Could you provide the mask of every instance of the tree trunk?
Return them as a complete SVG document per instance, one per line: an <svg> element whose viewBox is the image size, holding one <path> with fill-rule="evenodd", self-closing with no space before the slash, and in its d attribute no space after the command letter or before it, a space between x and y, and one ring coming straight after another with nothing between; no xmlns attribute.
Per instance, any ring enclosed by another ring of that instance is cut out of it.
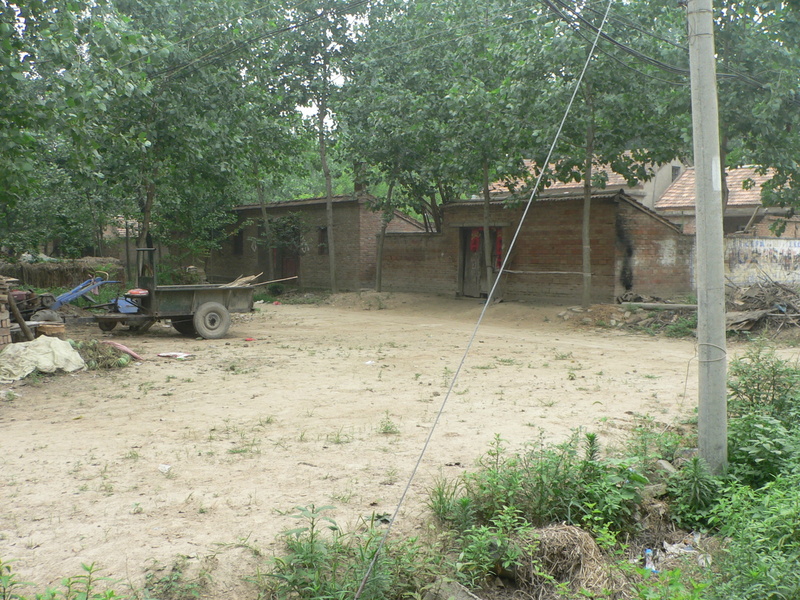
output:
<svg viewBox="0 0 800 600"><path fill-rule="evenodd" d="M150 231L150 226L152 210L156 193L155 178L157 174L157 170L152 173L152 178L148 180L145 186L145 199L142 211L142 217L141 228L137 244L140 249L148 246L147 242Z"/></svg>
<svg viewBox="0 0 800 600"><path fill-rule="evenodd" d="M327 111L327 86L320 95L318 106L318 130L320 159L324 177L326 190L327 243L329 258L330 281L331 293L335 294L338 293L338 288L336 275L335 260L334 230L333 207L331 176L327 160L326 150L325 118ZM327 67L324 75L327 79Z"/></svg>
<svg viewBox="0 0 800 600"><path fill-rule="evenodd" d="M260 207L264 238L262 241L266 248L267 254L267 271L268 275L267 280L270 281L276 279L274 266L271 230L267 213L263 182L258 177L257 184L257 191Z"/></svg>
<svg viewBox="0 0 800 600"><path fill-rule="evenodd" d="M484 160L483 165L483 192L484 196L483 211L483 253L485 266L487 293L492 290L493 282L492 248L489 221L490 223L490 203L489 172L488 161Z"/></svg>
<svg viewBox="0 0 800 600"><path fill-rule="evenodd" d="M389 185L386 200L386 208L383 214L381 227L377 245L376 266L376 279L375 292L382 292L382 271L383 253L386 230L390 221L393 216L393 211L391 202L395 183L392 181Z"/></svg>
<svg viewBox="0 0 800 600"><path fill-rule="evenodd" d="M582 228L581 238L582 242L582 307L587 308L591 305L592 285L590 228L592 185L592 164L593 160L595 128L593 107L591 93L591 88L587 86L586 102L589 113L589 122L587 128L586 149L584 173Z"/></svg>

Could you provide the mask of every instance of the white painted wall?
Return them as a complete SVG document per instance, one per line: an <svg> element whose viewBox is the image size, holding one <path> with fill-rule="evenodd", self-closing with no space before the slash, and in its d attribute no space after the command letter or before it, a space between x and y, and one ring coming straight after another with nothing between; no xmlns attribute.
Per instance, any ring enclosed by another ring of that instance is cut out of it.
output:
<svg viewBox="0 0 800 600"><path fill-rule="evenodd" d="M734 238L728 237L725 241L725 262L726 276L734 283L738 285L747 285L763 280L765 275L777 282L788 284L800 284L800 239L762 238Z"/></svg>

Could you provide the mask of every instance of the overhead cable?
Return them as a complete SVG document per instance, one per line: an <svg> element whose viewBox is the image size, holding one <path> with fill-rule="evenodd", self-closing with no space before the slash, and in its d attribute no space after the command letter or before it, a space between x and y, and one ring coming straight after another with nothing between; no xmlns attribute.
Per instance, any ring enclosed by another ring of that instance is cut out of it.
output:
<svg viewBox="0 0 800 600"><path fill-rule="evenodd" d="M371 575L380 554L390 533L412 483L421 464L443 412L466 361L467 357L474 342L487 310L493 301L498 284L502 276L539 187L544 173L541 171L532 190L526 205L510 243L508 249L493 283L447 392L442 402L417 460L386 529L374 553L371 561L355 595L353 600L359 600ZM548 164L553 153L578 92L589 64L593 58L596 47L606 21L613 0L609 0L604 17L575 86L571 97L550 147L544 164Z"/></svg>

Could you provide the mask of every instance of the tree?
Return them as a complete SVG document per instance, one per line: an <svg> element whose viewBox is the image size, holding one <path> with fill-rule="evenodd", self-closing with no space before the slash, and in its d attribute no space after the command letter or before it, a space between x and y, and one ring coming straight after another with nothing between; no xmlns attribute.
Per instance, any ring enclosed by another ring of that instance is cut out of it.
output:
<svg viewBox="0 0 800 600"><path fill-rule="evenodd" d="M630 21L617 19L604 20L604 12L587 6L585 12L558 0L546 3L561 24L561 32L552 48L554 57L560 57L564 66L557 71L559 85L553 86L552 93L543 98L541 110L557 123L560 113L554 114L550 106L562 113L585 65L579 94L562 131L561 137L549 164L544 164L545 157L541 152L535 157L539 167L546 170L545 184L551 180L583 182L582 247L582 303L585 307L591 303L591 248L590 233L592 188L605 186L608 170L623 175L631 186L652 176L654 165L680 156L682 144L674 134L681 131L685 124L668 117L685 113L642 109L646 107L664 106L672 101L670 88L664 86L664 80L654 79L651 66L632 64L629 55L619 49L617 37L624 36L625 42L620 45L641 43L647 30L630 26ZM599 42L596 50L592 50L595 38ZM597 37L603 24L603 36Z"/></svg>
<svg viewBox="0 0 800 600"><path fill-rule="evenodd" d="M335 235L333 212L332 178L329 163L329 140L336 123L337 96L343 79L349 75L349 61L355 46L357 33L352 24L360 18L364 3L345 0L327 0L314 5L294 4L286 9L288 27L292 31L281 40L278 70L284 88L294 93L299 105L315 112L314 125L318 143L319 158L325 184L328 253L331 291L337 294Z"/></svg>
<svg viewBox="0 0 800 600"><path fill-rule="evenodd" d="M483 259L487 292L493 280L489 223L490 181L527 175L523 158L538 120L531 108L548 76L541 58L542 40L548 37L547 26L541 27L539 12L513 0L466 4L451 0L432 2L394 3L370 12L370 25L354 59L353 78L348 84L341 114L348 146L358 159L377 168L393 192L392 205L418 212L431 230L441 231L443 206L480 189L484 198Z"/></svg>

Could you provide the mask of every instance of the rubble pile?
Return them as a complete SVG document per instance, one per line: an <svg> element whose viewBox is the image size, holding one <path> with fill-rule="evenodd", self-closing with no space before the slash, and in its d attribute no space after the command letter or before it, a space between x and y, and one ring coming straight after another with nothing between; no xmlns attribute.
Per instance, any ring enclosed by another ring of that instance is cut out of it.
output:
<svg viewBox="0 0 800 600"><path fill-rule="evenodd" d="M588 309L574 306L560 313L559 317L566 321L573 319L584 325L637 330L677 337L693 335L697 319L697 306L693 304L678 304L651 297L644 297L628 293L616 299L617 305L595 305ZM726 289L726 330L738 332L770 332L773 336L800 326L800 290L773 280L764 274L759 281L742 286L729 282Z"/></svg>

